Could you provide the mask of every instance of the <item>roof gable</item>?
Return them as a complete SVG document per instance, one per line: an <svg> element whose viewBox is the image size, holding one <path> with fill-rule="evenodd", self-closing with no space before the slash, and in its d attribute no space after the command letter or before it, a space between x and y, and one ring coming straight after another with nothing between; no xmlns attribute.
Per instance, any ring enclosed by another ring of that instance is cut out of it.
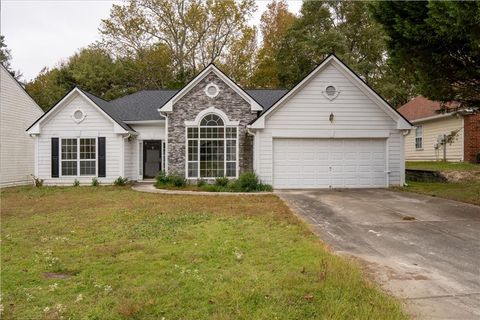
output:
<svg viewBox="0 0 480 320"><path fill-rule="evenodd" d="M66 105L71 101L71 99L78 95L82 97L101 113L101 114L114 123L114 133L126 133L134 130L122 121L114 114L109 110L108 102L83 91L76 87L69 92L58 102L46 112L29 127L26 131L30 134L40 134L40 124L53 116Z"/></svg>
<svg viewBox="0 0 480 320"><path fill-rule="evenodd" d="M210 64L201 72L179 91L167 101L164 105L160 107L158 111L163 112L169 112L173 111L173 105L179 100L188 92L198 84L211 72L215 73L218 77L238 94L247 102L250 104L252 111L263 111L262 106L226 75L213 64Z"/></svg>
<svg viewBox="0 0 480 320"><path fill-rule="evenodd" d="M250 127L254 129L261 129L265 127L265 119L273 112L281 106L303 88L329 65L334 64L338 70L349 79L351 83L355 85L364 94L384 112L397 123L397 129L410 129L411 125L408 121L371 88L356 74L346 65L334 55L331 54L319 65L314 69L301 81L271 107L263 112L260 117L253 121Z"/></svg>

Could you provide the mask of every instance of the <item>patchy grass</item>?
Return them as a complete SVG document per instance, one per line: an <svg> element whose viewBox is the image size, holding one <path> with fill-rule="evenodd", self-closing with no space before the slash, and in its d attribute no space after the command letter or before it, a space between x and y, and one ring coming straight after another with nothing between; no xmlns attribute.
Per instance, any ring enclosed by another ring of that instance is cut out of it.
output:
<svg viewBox="0 0 480 320"><path fill-rule="evenodd" d="M480 205L480 181L473 181L457 183L443 183L435 182L437 183L417 182L409 181L407 187L397 188L400 190L413 192L459 201L473 204Z"/></svg>
<svg viewBox="0 0 480 320"><path fill-rule="evenodd" d="M126 187L29 188L20 187L2 191L1 209L2 273L1 279L3 319L283 319L406 319L397 301L384 294L374 285L364 279L358 266L352 262L330 253L287 208L278 198L272 195L210 197L138 193Z"/></svg>
<svg viewBox="0 0 480 320"><path fill-rule="evenodd" d="M422 162L406 162L406 169L417 169L426 170L443 171L447 172L450 171L480 171L480 164L476 164L465 162L452 162L436 161Z"/></svg>

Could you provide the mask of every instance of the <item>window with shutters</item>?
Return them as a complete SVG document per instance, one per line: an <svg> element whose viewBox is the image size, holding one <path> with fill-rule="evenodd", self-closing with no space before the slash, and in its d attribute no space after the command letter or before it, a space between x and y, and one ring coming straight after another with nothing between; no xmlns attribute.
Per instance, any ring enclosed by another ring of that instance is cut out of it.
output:
<svg viewBox="0 0 480 320"><path fill-rule="evenodd" d="M61 138L61 154L60 152L61 159L61 176L95 176L97 171L97 138Z"/></svg>

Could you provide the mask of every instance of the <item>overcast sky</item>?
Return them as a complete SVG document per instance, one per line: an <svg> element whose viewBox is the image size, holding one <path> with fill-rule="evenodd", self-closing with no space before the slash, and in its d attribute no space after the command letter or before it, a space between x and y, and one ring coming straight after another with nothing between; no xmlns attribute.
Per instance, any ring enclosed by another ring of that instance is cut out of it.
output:
<svg viewBox="0 0 480 320"><path fill-rule="evenodd" d="M14 70L20 70L23 74L24 81L33 79L44 66L51 67L55 66L59 61L64 60L73 54L80 48L87 46L99 38L98 28L100 24L100 20L108 17L111 5L116 2L121 5L122 1L101 0L75 0L53 1L31 0L1 0L1 34L5 36L6 43L11 52L13 58L11 64ZM270 1L257 0L258 9L251 22L258 26L261 15ZM301 5L301 0L288 1L290 11L295 13L299 12Z"/></svg>

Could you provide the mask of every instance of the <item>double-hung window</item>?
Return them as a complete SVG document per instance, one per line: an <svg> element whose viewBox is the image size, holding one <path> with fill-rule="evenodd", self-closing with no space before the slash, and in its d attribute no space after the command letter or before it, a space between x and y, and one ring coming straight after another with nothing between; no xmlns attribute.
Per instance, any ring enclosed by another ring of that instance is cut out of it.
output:
<svg viewBox="0 0 480 320"><path fill-rule="evenodd" d="M237 127L233 126L226 126L221 118L214 114L208 114L200 121L200 125L187 128L187 178L212 178L225 176L226 177L237 177L238 151L238 140Z"/></svg>
<svg viewBox="0 0 480 320"><path fill-rule="evenodd" d="M96 176L97 162L96 138L61 138L61 172L62 176Z"/></svg>
<svg viewBox="0 0 480 320"><path fill-rule="evenodd" d="M421 126L417 126L415 129L415 148L418 149L422 149L423 147L423 127Z"/></svg>

